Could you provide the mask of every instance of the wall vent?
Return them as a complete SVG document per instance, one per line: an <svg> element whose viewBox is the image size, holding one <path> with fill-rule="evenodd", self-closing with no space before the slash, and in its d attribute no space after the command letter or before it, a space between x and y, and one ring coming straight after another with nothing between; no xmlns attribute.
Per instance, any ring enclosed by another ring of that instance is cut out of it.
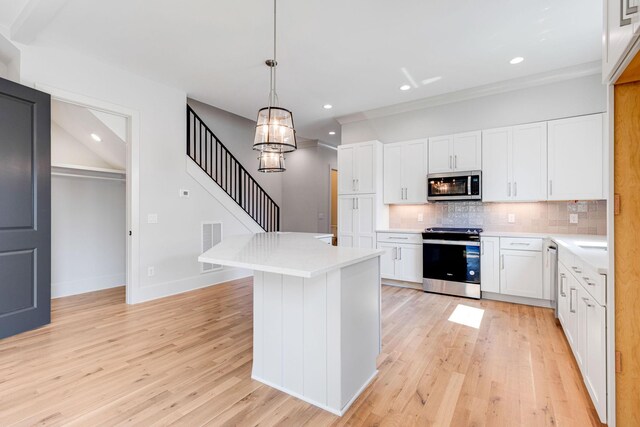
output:
<svg viewBox="0 0 640 427"><path fill-rule="evenodd" d="M203 222L201 226L201 253L203 253L222 241L222 222L218 221L212 221L208 222ZM207 273L220 270L222 269L222 265L207 263L201 263L201 273Z"/></svg>

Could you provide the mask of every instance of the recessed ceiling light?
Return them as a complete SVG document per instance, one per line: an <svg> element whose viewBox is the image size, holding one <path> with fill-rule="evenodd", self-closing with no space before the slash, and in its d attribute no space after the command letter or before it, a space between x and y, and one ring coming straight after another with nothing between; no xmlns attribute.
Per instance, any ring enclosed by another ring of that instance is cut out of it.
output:
<svg viewBox="0 0 640 427"><path fill-rule="evenodd" d="M90 135L93 140L97 142L101 142L102 140L100 136L94 133L91 133Z"/></svg>
<svg viewBox="0 0 640 427"><path fill-rule="evenodd" d="M335 131L331 131L330 130L329 135L334 135L337 133Z"/></svg>
<svg viewBox="0 0 640 427"><path fill-rule="evenodd" d="M514 65L517 64L518 64L524 61L524 58L522 57L514 57L514 58L510 60L510 64Z"/></svg>
<svg viewBox="0 0 640 427"><path fill-rule="evenodd" d="M327 109L331 109L334 107L330 104L325 104L323 107L323 108L329 110Z"/></svg>
<svg viewBox="0 0 640 427"><path fill-rule="evenodd" d="M409 90L410 88L411 90L411 86L407 84L400 86L400 90L405 91Z"/></svg>

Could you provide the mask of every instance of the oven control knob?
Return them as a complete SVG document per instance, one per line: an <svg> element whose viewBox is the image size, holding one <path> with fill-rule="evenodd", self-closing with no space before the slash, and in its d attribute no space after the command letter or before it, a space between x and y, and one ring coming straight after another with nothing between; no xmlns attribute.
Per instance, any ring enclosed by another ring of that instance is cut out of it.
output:
<svg viewBox="0 0 640 427"><path fill-rule="evenodd" d="M475 274L475 271L472 270L468 273L472 276L476 275Z"/></svg>

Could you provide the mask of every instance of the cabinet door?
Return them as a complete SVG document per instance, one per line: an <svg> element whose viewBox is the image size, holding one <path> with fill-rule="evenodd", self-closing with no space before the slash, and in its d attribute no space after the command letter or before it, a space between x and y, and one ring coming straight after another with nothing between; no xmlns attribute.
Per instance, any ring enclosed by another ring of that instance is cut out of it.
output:
<svg viewBox="0 0 640 427"><path fill-rule="evenodd" d="M375 229L376 225L375 216L375 207L374 203L375 197L374 195L364 195L356 197L355 221L356 233L355 247L372 249L376 247L376 234Z"/></svg>
<svg viewBox="0 0 640 427"><path fill-rule="evenodd" d="M547 194L546 188L547 176L547 126L546 122L517 126L513 127L513 136L510 155L511 165L511 174L513 185L512 194L513 200L522 201L533 201L546 200Z"/></svg>
<svg viewBox="0 0 640 427"><path fill-rule="evenodd" d="M500 288L502 294L542 299L543 276L542 278L542 253L537 251L501 250L501 261Z"/></svg>
<svg viewBox="0 0 640 427"><path fill-rule="evenodd" d="M500 252L499 237L481 237L481 291L487 292L500 293Z"/></svg>
<svg viewBox="0 0 640 427"><path fill-rule="evenodd" d="M428 173L440 173L453 171L453 135L444 136L429 138L428 143Z"/></svg>
<svg viewBox="0 0 640 427"><path fill-rule="evenodd" d="M548 179L548 200L587 200L604 198L603 183L603 114L592 115L552 121L548 122Z"/></svg>
<svg viewBox="0 0 640 427"><path fill-rule="evenodd" d="M393 204L402 203L404 200L404 189L402 185L402 171L403 167L402 160L402 144L385 144L383 152L383 198L385 204Z"/></svg>
<svg viewBox="0 0 640 427"><path fill-rule="evenodd" d="M570 273L567 277L568 290L567 288L567 306L564 327L565 336L566 336L575 355L577 343L577 309L578 289L580 285L578 283Z"/></svg>
<svg viewBox="0 0 640 427"><path fill-rule="evenodd" d="M558 314L558 318L564 329L566 329L567 325L567 318L569 311L569 299L568 282L570 273L566 267L562 263L558 263L558 283L557 294Z"/></svg>
<svg viewBox="0 0 640 427"><path fill-rule="evenodd" d="M350 146L340 146L337 153L338 171L338 194L354 194L355 192L354 147Z"/></svg>
<svg viewBox="0 0 640 427"><path fill-rule="evenodd" d="M356 201L354 196L338 196L338 246L354 247L356 242L355 238L356 236L356 226L355 205Z"/></svg>
<svg viewBox="0 0 640 427"><path fill-rule="evenodd" d="M509 172L509 149L512 137L512 128L508 127L483 131L482 152L482 199L486 202L496 202L509 201L511 197L511 182Z"/></svg>
<svg viewBox="0 0 640 427"><path fill-rule="evenodd" d="M480 131L454 135L453 148L453 162L454 170L459 171L481 170L482 166L481 133Z"/></svg>
<svg viewBox="0 0 640 427"><path fill-rule="evenodd" d="M412 282L421 283L423 280L423 271L422 267L423 263L422 254L422 245L400 244L398 246L399 252L400 274L401 280Z"/></svg>
<svg viewBox="0 0 640 427"><path fill-rule="evenodd" d="M404 203L426 203L427 199L426 177L427 173L427 149L425 140L405 142L402 146L402 157L400 170L402 171L402 187L404 187Z"/></svg>
<svg viewBox="0 0 640 427"><path fill-rule="evenodd" d="M606 423L606 325L606 309L598 304L592 298L587 298L581 302L585 304L586 314L585 318L586 322L586 342L584 346L585 352L583 362L586 367L586 384L595 407L602 421Z"/></svg>
<svg viewBox="0 0 640 427"><path fill-rule="evenodd" d="M382 243L378 242L376 247L385 251L383 255L380 258L380 273L382 278L391 279L399 279L396 275L395 267L398 251L397 245L393 244Z"/></svg>
<svg viewBox="0 0 640 427"><path fill-rule="evenodd" d="M373 143L368 143L364 144L356 144L354 154L355 166L356 192L358 194L364 194L373 193L376 191L375 187L376 179L375 174L377 173L375 165L376 159L376 145Z"/></svg>

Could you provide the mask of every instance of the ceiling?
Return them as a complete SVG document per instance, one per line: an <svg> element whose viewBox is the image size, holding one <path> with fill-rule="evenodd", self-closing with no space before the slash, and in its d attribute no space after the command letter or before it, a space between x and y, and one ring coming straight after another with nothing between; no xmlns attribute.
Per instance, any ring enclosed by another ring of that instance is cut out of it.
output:
<svg viewBox="0 0 640 427"><path fill-rule="evenodd" d="M281 105L293 110L299 135L338 144L340 135L336 117L585 63L601 59L602 0L427 0L384 1L380 0L279 0L278 5L279 46L278 92ZM269 76L264 60L271 57L272 2L264 0L189 0L185 1L163 0L56 0L60 7L46 25L41 25L34 42L74 49L184 90L191 97L251 119L267 101ZM0 25L10 26L16 15L16 3L27 4L28 0L0 0ZM511 65L508 61L517 55L526 58L521 64ZM399 86L409 84L410 90L400 91ZM322 109L327 102L335 107L330 110Z"/></svg>

